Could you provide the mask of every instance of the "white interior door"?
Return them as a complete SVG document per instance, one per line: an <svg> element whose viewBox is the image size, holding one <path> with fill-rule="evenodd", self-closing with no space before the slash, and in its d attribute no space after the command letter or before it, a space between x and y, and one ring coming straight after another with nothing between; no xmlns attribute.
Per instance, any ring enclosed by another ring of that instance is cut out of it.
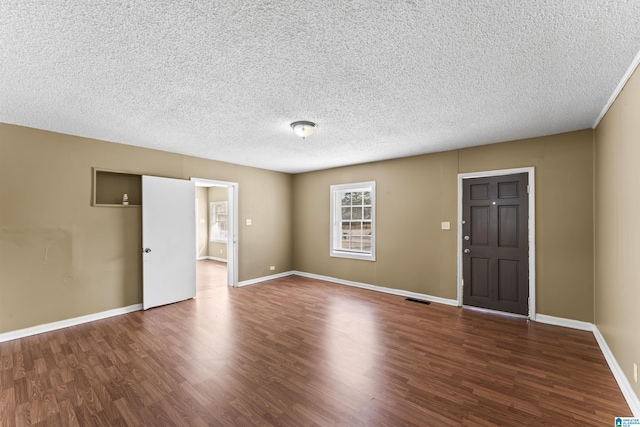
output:
<svg viewBox="0 0 640 427"><path fill-rule="evenodd" d="M148 176L142 176L142 232L143 254L143 309L147 309L192 298L196 295L195 250L195 183L191 181Z"/></svg>

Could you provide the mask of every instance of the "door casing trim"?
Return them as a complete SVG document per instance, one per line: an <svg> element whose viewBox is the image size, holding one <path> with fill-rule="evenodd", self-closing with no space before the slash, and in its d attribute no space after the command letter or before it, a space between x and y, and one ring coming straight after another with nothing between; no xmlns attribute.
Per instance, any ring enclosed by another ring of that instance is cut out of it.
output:
<svg viewBox="0 0 640 427"><path fill-rule="evenodd" d="M238 247L239 235L239 208L238 204L239 196L239 183L235 182L194 177L190 177L190 180L208 186L213 186L226 187L228 192L229 211L229 216L232 222L231 227L232 233L228 234L227 249L227 285L233 287L238 287L239 265L239 251Z"/></svg>
<svg viewBox="0 0 640 427"><path fill-rule="evenodd" d="M463 284L462 265L463 261L462 252L462 228L463 202L463 180L468 179L475 178L510 175L514 174L527 173L529 189L528 234L529 284L529 291L528 318L532 320L536 320L536 271L535 256L536 252L535 237L535 167L518 168L485 171L458 173L458 211L457 234L457 301L460 308L463 304Z"/></svg>

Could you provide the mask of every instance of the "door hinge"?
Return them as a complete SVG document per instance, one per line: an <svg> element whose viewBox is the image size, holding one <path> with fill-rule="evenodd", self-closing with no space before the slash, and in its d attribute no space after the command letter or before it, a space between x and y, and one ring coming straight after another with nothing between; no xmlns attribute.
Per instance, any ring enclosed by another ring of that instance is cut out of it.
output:
<svg viewBox="0 0 640 427"><path fill-rule="evenodd" d="M530 185L527 185L527 193L530 193Z"/></svg>

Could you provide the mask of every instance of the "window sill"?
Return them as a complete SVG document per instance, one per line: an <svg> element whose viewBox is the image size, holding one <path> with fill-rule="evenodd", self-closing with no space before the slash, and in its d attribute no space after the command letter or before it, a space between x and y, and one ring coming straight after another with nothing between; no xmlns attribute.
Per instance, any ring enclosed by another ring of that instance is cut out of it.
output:
<svg viewBox="0 0 640 427"><path fill-rule="evenodd" d="M337 251L330 251L330 257L342 258L359 260L368 261L376 261L375 254L365 254L349 252Z"/></svg>

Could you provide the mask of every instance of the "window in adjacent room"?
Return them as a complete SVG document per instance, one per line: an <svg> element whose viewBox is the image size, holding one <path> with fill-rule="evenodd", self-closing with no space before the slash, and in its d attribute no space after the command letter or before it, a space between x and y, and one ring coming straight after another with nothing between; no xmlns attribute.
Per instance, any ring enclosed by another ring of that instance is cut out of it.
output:
<svg viewBox="0 0 640 427"><path fill-rule="evenodd" d="M210 202L210 233L209 238L211 242L217 242L226 243L228 235L228 201L222 201L220 202Z"/></svg>
<svg viewBox="0 0 640 427"><path fill-rule="evenodd" d="M330 186L331 198L331 229L330 256L364 260L375 261L375 181L335 185Z"/></svg>

